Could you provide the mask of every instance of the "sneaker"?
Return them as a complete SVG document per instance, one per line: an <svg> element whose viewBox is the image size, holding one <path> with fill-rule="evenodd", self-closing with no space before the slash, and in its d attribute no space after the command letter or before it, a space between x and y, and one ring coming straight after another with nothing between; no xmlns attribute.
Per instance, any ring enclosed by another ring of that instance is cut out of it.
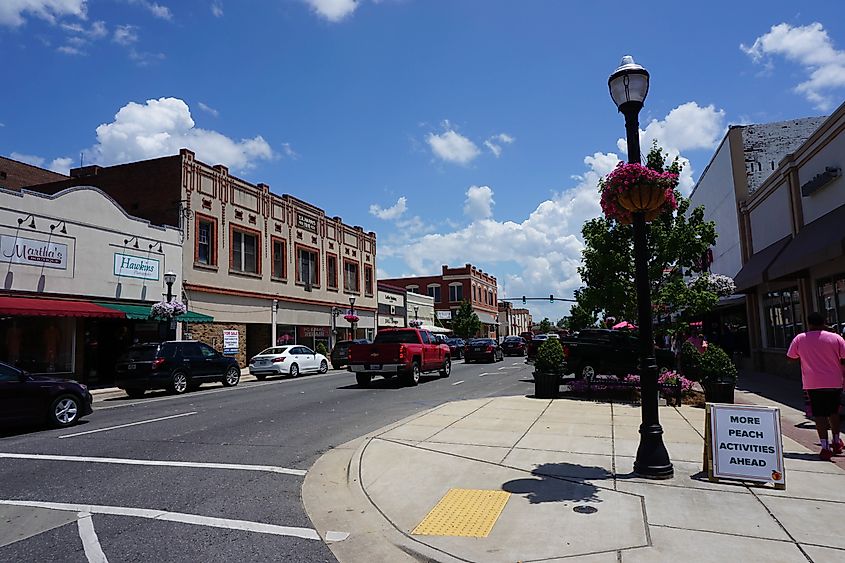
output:
<svg viewBox="0 0 845 563"><path fill-rule="evenodd" d="M822 461L831 461L832 457L833 457L833 453L830 449L826 448L823 448L820 452L819 456Z"/></svg>
<svg viewBox="0 0 845 563"><path fill-rule="evenodd" d="M845 445L841 439L837 440L839 441L833 443L831 446L832 453L837 456L842 455L845 450Z"/></svg>

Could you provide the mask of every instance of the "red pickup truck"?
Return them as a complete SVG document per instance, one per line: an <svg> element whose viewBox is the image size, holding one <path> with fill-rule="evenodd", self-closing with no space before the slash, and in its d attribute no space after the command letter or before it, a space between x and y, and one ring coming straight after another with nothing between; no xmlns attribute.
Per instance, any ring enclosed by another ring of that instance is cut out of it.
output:
<svg viewBox="0 0 845 563"><path fill-rule="evenodd" d="M348 354L348 370L356 374L356 380L361 387L369 386L373 376L378 375L388 379L398 375L406 385L417 386L422 373L439 372L441 377L449 377L451 370L451 360L449 346L438 341L429 331L412 328L401 329L380 329L372 344L354 344L350 346Z"/></svg>

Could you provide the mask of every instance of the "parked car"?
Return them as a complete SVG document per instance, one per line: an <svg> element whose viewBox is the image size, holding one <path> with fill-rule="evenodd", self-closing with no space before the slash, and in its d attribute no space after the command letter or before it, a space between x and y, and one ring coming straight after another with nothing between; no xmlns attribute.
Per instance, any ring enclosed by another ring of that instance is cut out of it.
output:
<svg viewBox="0 0 845 563"><path fill-rule="evenodd" d="M568 373L574 373L576 377L590 379L599 374L624 376L638 371L639 348L638 337L627 330L595 329L584 329L575 336L563 338L562 343ZM658 367L662 371L673 368L675 364L674 354L670 350L654 349Z"/></svg>
<svg viewBox="0 0 845 563"><path fill-rule="evenodd" d="M443 377L448 377L451 373L451 355L449 345L439 344L434 336L429 331L413 328L381 329L377 334L372 344L353 344L348 352L349 371L354 372L359 385L363 387L368 386L376 374L388 379L398 375L405 384L413 386L418 384L422 373L437 372Z"/></svg>
<svg viewBox="0 0 845 563"><path fill-rule="evenodd" d="M446 343L450 349L451 357L454 359L460 359L464 357L464 350L466 343L463 339L459 338L447 338Z"/></svg>
<svg viewBox="0 0 845 563"><path fill-rule="evenodd" d="M526 348L527 344L525 340L518 336L509 336L504 339L501 345L504 355L511 356L524 356L526 353Z"/></svg>
<svg viewBox="0 0 845 563"><path fill-rule="evenodd" d="M330 358L333 369L340 369L348 364L348 352L349 348L353 343L360 344L365 344L369 343L369 340L363 339L359 339L355 340L344 340L336 343L330 354Z"/></svg>
<svg viewBox="0 0 845 563"><path fill-rule="evenodd" d="M4 428L26 424L48 423L57 427L66 427L75 424L83 417L92 413L92 397L86 386L75 381L48 376L31 374L8 364L0 362L0 427Z"/></svg>
<svg viewBox="0 0 845 563"><path fill-rule="evenodd" d="M115 384L131 397L141 397L146 390L165 389L176 394L181 394L189 390L195 389L205 382L212 381L221 381L225 387L238 385L240 378L240 368L236 359L222 354L204 343L191 340L182 340L157 343L134 344L118 361L115 367Z"/></svg>
<svg viewBox="0 0 845 563"><path fill-rule="evenodd" d="M467 344L465 351L465 363L471 363L475 361L482 360L490 362L503 361L504 357L502 349L494 339L488 338L480 338L476 339L471 339Z"/></svg>
<svg viewBox="0 0 845 563"><path fill-rule="evenodd" d="M256 379L263 380L269 375L288 375L292 377L297 377L301 374L314 373L326 373L328 369L328 359L322 354L317 353L304 345L289 345L268 348L261 352L250 360L249 367L250 374L255 375Z"/></svg>

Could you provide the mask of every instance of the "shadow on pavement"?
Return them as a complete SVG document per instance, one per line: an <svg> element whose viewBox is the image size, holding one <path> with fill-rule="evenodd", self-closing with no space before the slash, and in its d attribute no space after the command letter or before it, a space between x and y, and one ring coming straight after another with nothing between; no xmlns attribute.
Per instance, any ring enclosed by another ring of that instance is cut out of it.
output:
<svg viewBox="0 0 845 563"><path fill-rule="evenodd" d="M369 385L364 387L361 386L356 383L337 387L338 390L365 389L401 389L407 387L402 382L401 378L397 377L393 377L389 379L379 378L373 379ZM422 385L431 381L442 379L438 376L421 376L418 384Z"/></svg>
<svg viewBox="0 0 845 563"><path fill-rule="evenodd" d="M24 424L0 428L0 438L14 437L21 435L30 434L36 432L42 432L54 430L66 430L80 427L89 423L89 420L82 418L72 425L60 428L44 423L39 424L35 423Z"/></svg>
<svg viewBox="0 0 845 563"><path fill-rule="evenodd" d="M602 502L597 493L600 488L585 480L612 479L613 475L604 468L596 466L585 466L563 462L559 463L549 463L538 465L531 473L538 478L512 480L502 484L502 490L512 493L524 495L532 505L548 502Z"/></svg>

